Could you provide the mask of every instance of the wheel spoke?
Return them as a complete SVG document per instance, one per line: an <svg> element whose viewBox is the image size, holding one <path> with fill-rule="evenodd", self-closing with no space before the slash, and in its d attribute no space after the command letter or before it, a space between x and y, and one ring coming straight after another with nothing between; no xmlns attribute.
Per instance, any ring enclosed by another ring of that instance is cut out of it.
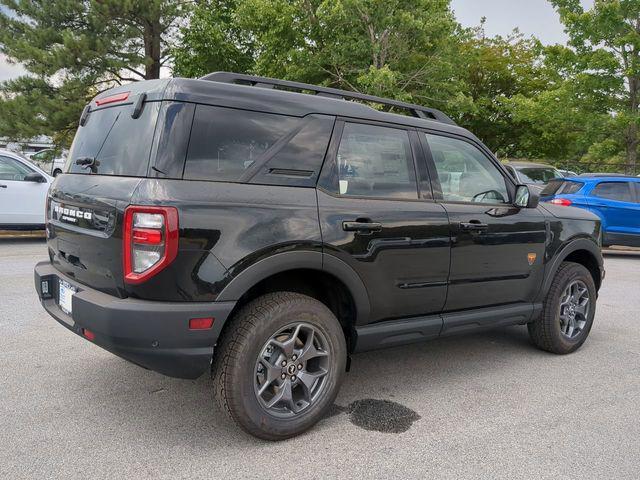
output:
<svg viewBox="0 0 640 480"><path fill-rule="evenodd" d="M317 372L308 372L303 370L298 373L298 377L299 381L304 393L304 397L306 401L311 402L311 392L314 385L317 380L325 376L328 372L324 369Z"/></svg>
<svg viewBox="0 0 640 480"><path fill-rule="evenodd" d="M312 329L308 335L305 344L302 349L298 357L298 361L302 362L306 362L313 358L329 355L326 351L317 349L314 342L315 337L315 333Z"/></svg>
<svg viewBox="0 0 640 480"><path fill-rule="evenodd" d="M267 408L272 408L279 403L283 403L289 408L293 410L293 400L291 384L289 381L284 381L282 385L279 385L276 389L276 393L267 404L266 403Z"/></svg>
<svg viewBox="0 0 640 480"><path fill-rule="evenodd" d="M263 367L266 371L265 379L264 383L260 386L258 394L262 395L272 383L276 380L280 378L281 371L280 368L273 365L267 360L262 358L258 361Z"/></svg>
<svg viewBox="0 0 640 480"><path fill-rule="evenodd" d="M296 342L298 338L299 333L302 327L301 323L296 328L290 338L283 342L275 339L271 339L271 344L278 348L288 357L292 356L294 352Z"/></svg>

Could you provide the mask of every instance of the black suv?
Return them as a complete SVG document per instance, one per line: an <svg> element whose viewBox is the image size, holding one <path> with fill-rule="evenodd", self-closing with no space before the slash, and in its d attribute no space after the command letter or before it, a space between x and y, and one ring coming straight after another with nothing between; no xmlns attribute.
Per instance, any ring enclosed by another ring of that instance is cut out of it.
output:
<svg viewBox="0 0 640 480"><path fill-rule="evenodd" d="M598 290L604 275L598 218L584 210L538 204L536 195L515 181L477 138L437 110L335 89L229 73L214 73L197 80L171 79L129 84L101 94L86 107L64 171L51 186L47 207L47 241L50 260L35 266L35 285L44 308L62 325L101 347L139 365L170 376L193 379L211 370L219 403L243 429L259 437L276 440L299 434L319 420L334 401L352 352L393 346L501 325L526 324L536 346L561 355L576 350L586 340L594 318ZM374 102L396 114L370 108Z"/></svg>

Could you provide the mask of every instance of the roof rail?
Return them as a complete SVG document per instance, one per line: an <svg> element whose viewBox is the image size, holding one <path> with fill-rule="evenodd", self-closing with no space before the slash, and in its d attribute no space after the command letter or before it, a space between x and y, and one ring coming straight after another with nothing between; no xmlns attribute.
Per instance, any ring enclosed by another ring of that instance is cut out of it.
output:
<svg viewBox="0 0 640 480"><path fill-rule="evenodd" d="M296 90L300 93L311 92L316 95L330 98L347 100L351 99L374 103L402 109L410 111L415 117L434 120L452 125L456 125L452 119L439 110L422 106L374 96L343 90L290 81L275 79L271 78L226 72L214 72L201 77L200 80L214 81L224 83L231 83L255 86L265 88L283 87L292 90Z"/></svg>

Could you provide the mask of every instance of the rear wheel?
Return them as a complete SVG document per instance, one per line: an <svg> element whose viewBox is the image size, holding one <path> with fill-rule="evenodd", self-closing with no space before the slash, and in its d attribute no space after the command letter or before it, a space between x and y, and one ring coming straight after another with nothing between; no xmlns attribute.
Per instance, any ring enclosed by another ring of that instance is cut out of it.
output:
<svg viewBox="0 0 640 480"><path fill-rule="evenodd" d="M582 265L570 262L563 262L558 270L543 305L543 311L539 318L528 324L528 330L533 343L541 349L558 354L566 354L575 351L586 341L592 326L595 313L596 301L596 288L590 272Z"/></svg>
<svg viewBox="0 0 640 480"><path fill-rule="evenodd" d="M346 342L339 323L331 311L318 300L296 293L280 292L265 295L254 300L242 308L232 320L215 354L214 373L217 400L223 409L247 432L260 438L271 440L285 439L302 433L321 419L336 398L346 365Z"/></svg>

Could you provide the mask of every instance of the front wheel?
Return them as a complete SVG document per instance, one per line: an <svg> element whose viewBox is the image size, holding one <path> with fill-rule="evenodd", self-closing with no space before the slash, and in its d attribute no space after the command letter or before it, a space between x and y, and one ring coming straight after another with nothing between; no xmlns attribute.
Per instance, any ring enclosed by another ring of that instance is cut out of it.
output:
<svg viewBox="0 0 640 480"><path fill-rule="evenodd" d="M320 420L332 404L338 392L346 366L346 341L340 324L331 311L321 302L301 294L286 292L266 294L250 302L235 315L225 333L220 346L216 349L213 369L217 401L239 426L252 435L269 440L280 440L300 434Z"/></svg>
<svg viewBox="0 0 640 480"><path fill-rule="evenodd" d="M571 262L564 262L560 266L544 301L542 314L534 321L528 324L529 335L535 345L541 349L558 354L566 354L575 351L586 341L592 326L595 314L597 294L593 278L588 270L582 265Z"/></svg>

